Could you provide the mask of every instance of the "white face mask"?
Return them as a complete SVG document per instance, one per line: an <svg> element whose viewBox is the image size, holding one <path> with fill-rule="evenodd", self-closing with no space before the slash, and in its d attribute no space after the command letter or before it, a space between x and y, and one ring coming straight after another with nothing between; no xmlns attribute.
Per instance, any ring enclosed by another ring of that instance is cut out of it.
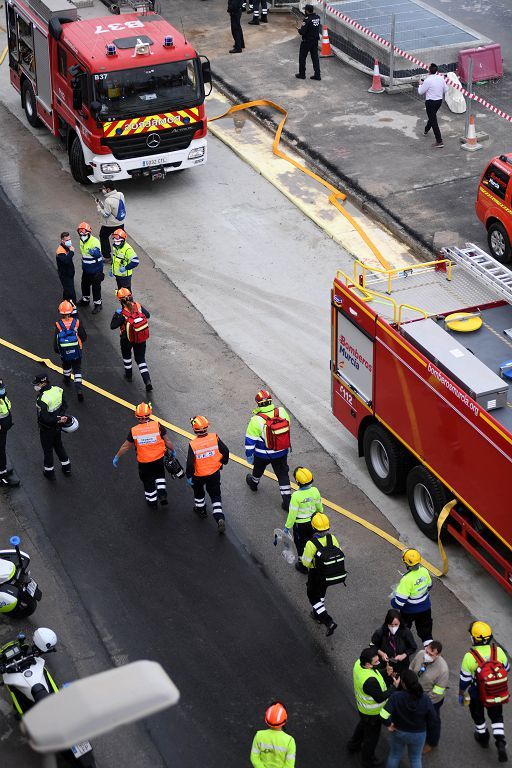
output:
<svg viewBox="0 0 512 768"><path fill-rule="evenodd" d="M34 389L37 393L38 392L41 390L41 385L34 385Z"/></svg>
<svg viewBox="0 0 512 768"><path fill-rule="evenodd" d="M435 660L434 657L433 657L426 652L424 654L424 659L426 663L432 662Z"/></svg>
<svg viewBox="0 0 512 768"><path fill-rule="evenodd" d="M116 247L120 247L123 243L123 240L121 239L117 240L115 239L114 238L113 243Z"/></svg>
<svg viewBox="0 0 512 768"><path fill-rule="evenodd" d="M390 625L388 625L388 628L392 635L395 635L398 629L399 629L399 625L394 626Z"/></svg>
<svg viewBox="0 0 512 768"><path fill-rule="evenodd" d="M80 234L80 239L84 242L88 240L89 236L89 234Z"/></svg>
<svg viewBox="0 0 512 768"><path fill-rule="evenodd" d="M67 248L71 248L72 246L72 241L70 240L66 240L65 239L64 244Z"/></svg>

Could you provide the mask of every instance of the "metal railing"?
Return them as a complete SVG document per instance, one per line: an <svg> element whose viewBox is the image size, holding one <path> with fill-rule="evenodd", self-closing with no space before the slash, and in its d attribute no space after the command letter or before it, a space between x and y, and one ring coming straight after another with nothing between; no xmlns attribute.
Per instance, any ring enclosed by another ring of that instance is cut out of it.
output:
<svg viewBox="0 0 512 768"><path fill-rule="evenodd" d="M392 281L401 278L407 278L414 274L422 274L429 271L446 271L448 281L452 280L452 269L453 267L451 259L440 259L415 265L405 268L387 270L371 266L359 261L354 262L354 281L362 287L366 289L369 279L372 283L379 282L385 282L387 286L387 293L391 295L392 285Z"/></svg>

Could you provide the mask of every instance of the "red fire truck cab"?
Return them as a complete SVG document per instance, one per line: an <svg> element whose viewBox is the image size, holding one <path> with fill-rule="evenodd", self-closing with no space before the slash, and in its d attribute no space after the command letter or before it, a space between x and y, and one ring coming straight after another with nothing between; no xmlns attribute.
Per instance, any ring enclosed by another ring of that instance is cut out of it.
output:
<svg viewBox="0 0 512 768"><path fill-rule="evenodd" d="M156 179L164 177L167 172L203 164L206 160L206 120L204 107L205 83L211 85L210 62L201 59L185 38L158 14L151 12L121 14L116 17L79 19L76 7L64 0L8 0L6 8L10 76L11 84L19 91L28 122L34 127L43 124L56 136L60 137L67 149L73 178L82 183L127 179L143 175Z"/></svg>

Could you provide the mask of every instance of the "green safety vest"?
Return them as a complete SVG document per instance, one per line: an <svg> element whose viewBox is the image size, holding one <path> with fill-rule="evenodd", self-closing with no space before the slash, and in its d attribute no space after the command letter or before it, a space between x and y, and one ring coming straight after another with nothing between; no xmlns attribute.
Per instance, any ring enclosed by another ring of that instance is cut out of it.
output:
<svg viewBox="0 0 512 768"><path fill-rule="evenodd" d="M323 507L319 490L313 486L309 486L295 491L291 496L288 516L284 527L289 528L295 523L299 524L309 522L315 513L319 513L323 511Z"/></svg>
<svg viewBox="0 0 512 768"><path fill-rule="evenodd" d="M293 737L281 730L268 729L257 731L254 737L251 752L251 762L253 766L265 766L265 768L294 768L295 764L296 750L296 745Z"/></svg>
<svg viewBox="0 0 512 768"><path fill-rule="evenodd" d="M11 410L11 404L9 400L6 396L2 396L4 397L0 397L0 419L6 417L10 414Z"/></svg>
<svg viewBox="0 0 512 768"><path fill-rule="evenodd" d="M379 684L382 691L387 691L387 686L380 672L374 668L363 668L358 658L353 669L353 682L357 708L360 713L366 715L379 715L380 711L385 705L385 701L379 703L369 696L363 691L363 687L366 681L371 678L375 678Z"/></svg>
<svg viewBox="0 0 512 768"><path fill-rule="evenodd" d="M135 255L134 249L126 242L124 242L122 247L117 248L114 244L112 250L112 274L115 276L123 276L128 277L133 274L133 269L127 270L121 273L119 269L121 266L125 266L130 263Z"/></svg>
<svg viewBox="0 0 512 768"><path fill-rule="evenodd" d="M49 412L52 413L56 411L60 408L62 404L63 394L63 389L57 386L53 386L46 390L40 395L41 402L45 403Z"/></svg>

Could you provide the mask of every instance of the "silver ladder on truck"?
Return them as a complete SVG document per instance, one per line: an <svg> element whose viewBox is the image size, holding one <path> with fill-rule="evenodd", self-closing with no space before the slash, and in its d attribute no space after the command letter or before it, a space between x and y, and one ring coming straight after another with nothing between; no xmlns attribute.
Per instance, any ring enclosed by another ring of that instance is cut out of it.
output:
<svg viewBox="0 0 512 768"><path fill-rule="evenodd" d="M471 243L466 243L465 248L449 247L443 248L441 252L443 256L450 259L454 262L463 266L474 275L482 282L503 298L512 304L512 271L477 246Z"/></svg>

